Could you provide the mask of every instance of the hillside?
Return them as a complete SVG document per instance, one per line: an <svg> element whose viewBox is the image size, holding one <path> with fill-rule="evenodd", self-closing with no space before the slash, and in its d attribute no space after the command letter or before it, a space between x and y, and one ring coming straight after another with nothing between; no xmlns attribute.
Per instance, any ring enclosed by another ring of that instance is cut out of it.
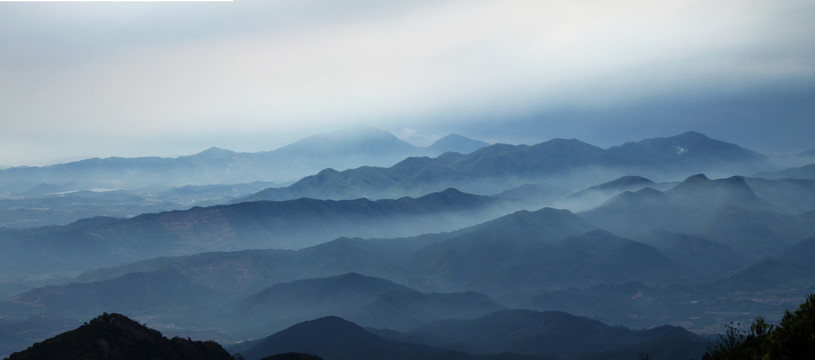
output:
<svg viewBox="0 0 815 360"><path fill-rule="evenodd" d="M157 331L148 328L120 314L105 314L91 320L75 330L69 331L35 344L25 350L9 355L8 360L68 359L107 360L140 360L145 359L178 360L231 360L232 356L217 343L211 342L192 341L179 338L167 339Z"/></svg>
<svg viewBox="0 0 815 360"><path fill-rule="evenodd" d="M190 254L207 251L238 250L252 248L302 248L342 236L391 237L417 235L421 233L447 231L481 222L510 210L512 205L502 200L463 193L453 188L442 192L429 194L420 198L403 198L372 201L365 199L334 201L329 200L301 199L277 202L251 202L141 215L129 219L97 218L78 221L68 225L25 229L0 229L0 244L5 248L0 256L1 268L20 270L84 270L159 256Z"/></svg>

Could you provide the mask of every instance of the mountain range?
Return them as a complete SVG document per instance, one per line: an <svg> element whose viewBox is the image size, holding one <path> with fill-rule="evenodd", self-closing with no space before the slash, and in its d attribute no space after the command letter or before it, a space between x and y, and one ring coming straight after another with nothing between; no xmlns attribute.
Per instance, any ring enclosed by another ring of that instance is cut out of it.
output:
<svg viewBox="0 0 815 360"><path fill-rule="evenodd" d="M7 313L32 315L43 310L66 316L81 310L88 315L111 307L139 314L153 314L154 319L191 328L231 324L227 333L242 329L256 335L264 323L282 327L307 318L340 314L365 324L405 329L419 321L457 316L455 303L468 315L497 308L561 309L608 319L619 324L654 326L672 317L697 328L706 324L695 319L699 305L725 307L708 303L736 288L765 296L769 285L734 281L740 277L754 279L756 271L740 274L761 261L758 254L786 253L802 239L799 234L813 234L813 212L789 215L756 195L744 177L712 180L697 174L662 192L649 188L620 194L596 209L579 214L550 208L518 212L458 230L403 238L372 239L342 238L299 250L252 250L166 257L86 273L73 284L39 288L20 294L0 307ZM799 280L788 282L783 291L802 292L810 273L800 272ZM201 306L184 306L185 294L194 294ZM704 219L732 219L721 228L708 224ZM670 228L669 216L686 223L681 230ZM644 217L633 230L622 219ZM154 294L143 300L132 299L131 293ZM634 231L635 241L617 234ZM755 310L766 307L739 303ZM214 322L201 322L202 314ZM748 234L733 233L743 227ZM756 228L764 231L750 235Z"/></svg>
<svg viewBox="0 0 815 360"><path fill-rule="evenodd" d="M477 194L492 194L524 184L551 181L571 184L572 191L596 184L589 181L602 175L602 182L631 173L657 176L661 178L704 172L727 172L745 168L756 169L768 166L766 157L733 144L725 143L694 132L690 132L671 137L650 139L604 149L573 139L555 139L532 146L497 144L485 147L468 154L446 153L434 158L416 157L406 159L388 168L367 166L341 171L326 169L314 175L306 177L287 187L266 189L242 200L281 200L305 197L328 199L371 198L389 198L401 196L416 196L450 187Z"/></svg>
<svg viewBox="0 0 815 360"><path fill-rule="evenodd" d="M274 150L251 153L241 153L214 147L193 155L172 158L152 157L125 158L121 157L95 158L73 162L40 167L16 167L0 170L0 193L26 191L42 184L65 185L70 190L80 190L97 188L118 189L130 189L148 187L170 188L179 186L248 183L256 181L290 182L328 167L343 169L366 165L390 165L409 156L430 155L434 156L450 151L469 152L488 144L452 134L442 138L428 148L418 147L399 139L388 132L364 126L360 126L312 136Z"/></svg>
<svg viewBox="0 0 815 360"><path fill-rule="evenodd" d="M404 158L391 167L367 166L345 169L333 165L286 187L268 188L269 182L238 185L200 185L151 190L75 191L82 181L44 182L8 199L8 208L39 206L58 199L79 209L95 201L112 216L131 203L134 214L153 206L187 206L186 210L158 211L123 217L92 217L64 225L0 229L0 350L18 350L105 312L123 313L173 336L219 340L223 345L255 338L229 348L253 359L284 353L309 353L323 358L612 359L648 355L661 358L696 358L707 340L687 332L716 333L727 323L765 315L771 322L813 290L810 260L815 254L815 180L773 172L772 158L691 132L671 137L642 140L604 149L575 140L556 139L532 146L499 144L487 146L453 135L439 141L437 148L480 149ZM357 129L333 139L319 136L285 148L287 158L320 156L335 149L342 159L378 146L383 154L410 150L377 131ZM215 159L232 159L236 154L214 148L204 154ZM263 190L244 198L250 189Z"/></svg>
<svg viewBox="0 0 815 360"><path fill-rule="evenodd" d="M127 219L100 217L78 221L68 225L25 229L0 229L0 243L4 248L0 267L17 271L45 266L49 271L84 270L159 256L190 254L208 251L238 250L253 248L301 248L344 236L389 237L416 235L426 232L448 231L487 220L511 210L512 204L499 199L462 193L454 188L416 198L385 199L373 201L365 199L333 201L304 198L279 202L259 201L142 215Z"/></svg>

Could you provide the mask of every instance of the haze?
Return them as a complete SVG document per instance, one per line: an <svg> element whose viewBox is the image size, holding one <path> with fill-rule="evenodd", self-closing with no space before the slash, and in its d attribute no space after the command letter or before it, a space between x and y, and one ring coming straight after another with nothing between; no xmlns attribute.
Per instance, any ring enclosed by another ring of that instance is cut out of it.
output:
<svg viewBox="0 0 815 360"><path fill-rule="evenodd" d="M815 81L814 3L810 1L547 1L356 1L300 0L296 1L238 1L226 3L0 3L0 166L38 165L90 157L192 154L213 145L238 151L271 150L308 135L363 123L390 131L415 144L423 146L452 131L490 142L534 143L555 137L578 138L601 146L694 130L767 153L795 153L814 147Z"/></svg>

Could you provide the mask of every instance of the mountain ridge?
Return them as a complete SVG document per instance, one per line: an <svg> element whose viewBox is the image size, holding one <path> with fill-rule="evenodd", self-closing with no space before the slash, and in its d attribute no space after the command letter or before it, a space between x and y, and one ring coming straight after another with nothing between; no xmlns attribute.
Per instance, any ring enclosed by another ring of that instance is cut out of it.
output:
<svg viewBox="0 0 815 360"><path fill-rule="evenodd" d="M607 173L622 172L634 170L664 176L664 172L675 173L698 173L702 171L719 171L725 164L735 167L742 165L759 166L766 163L766 157L735 145L711 139L703 135L690 132L671 137L649 139L604 149L573 139L554 139L534 145L518 145L496 144L484 147L465 155L439 156L435 158L415 157L405 159L388 168L366 166L342 171L325 170L315 175L304 178L287 187L266 189L244 199L249 200L278 200L303 196L339 199L353 197L385 198L401 194L415 196L446 187L455 187L472 193L494 193L550 176L566 176L570 173L592 168L605 169ZM691 149L677 154L676 147Z"/></svg>

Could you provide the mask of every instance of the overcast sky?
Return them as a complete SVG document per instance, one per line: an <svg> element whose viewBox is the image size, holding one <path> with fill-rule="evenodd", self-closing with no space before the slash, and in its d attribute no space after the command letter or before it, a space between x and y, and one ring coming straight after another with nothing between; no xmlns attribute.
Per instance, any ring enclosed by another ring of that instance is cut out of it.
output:
<svg viewBox="0 0 815 360"><path fill-rule="evenodd" d="M535 143L555 137L577 138L601 146L694 130L762 152L795 152L815 148L815 2L808 0L600 1L436 0L430 1L240 0L228 3L0 3L0 165L38 165L90 157L192 154L213 145L239 151L271 150L306 136L358 124L374 125L421 146L451 131L490 142Z"/></svg>

